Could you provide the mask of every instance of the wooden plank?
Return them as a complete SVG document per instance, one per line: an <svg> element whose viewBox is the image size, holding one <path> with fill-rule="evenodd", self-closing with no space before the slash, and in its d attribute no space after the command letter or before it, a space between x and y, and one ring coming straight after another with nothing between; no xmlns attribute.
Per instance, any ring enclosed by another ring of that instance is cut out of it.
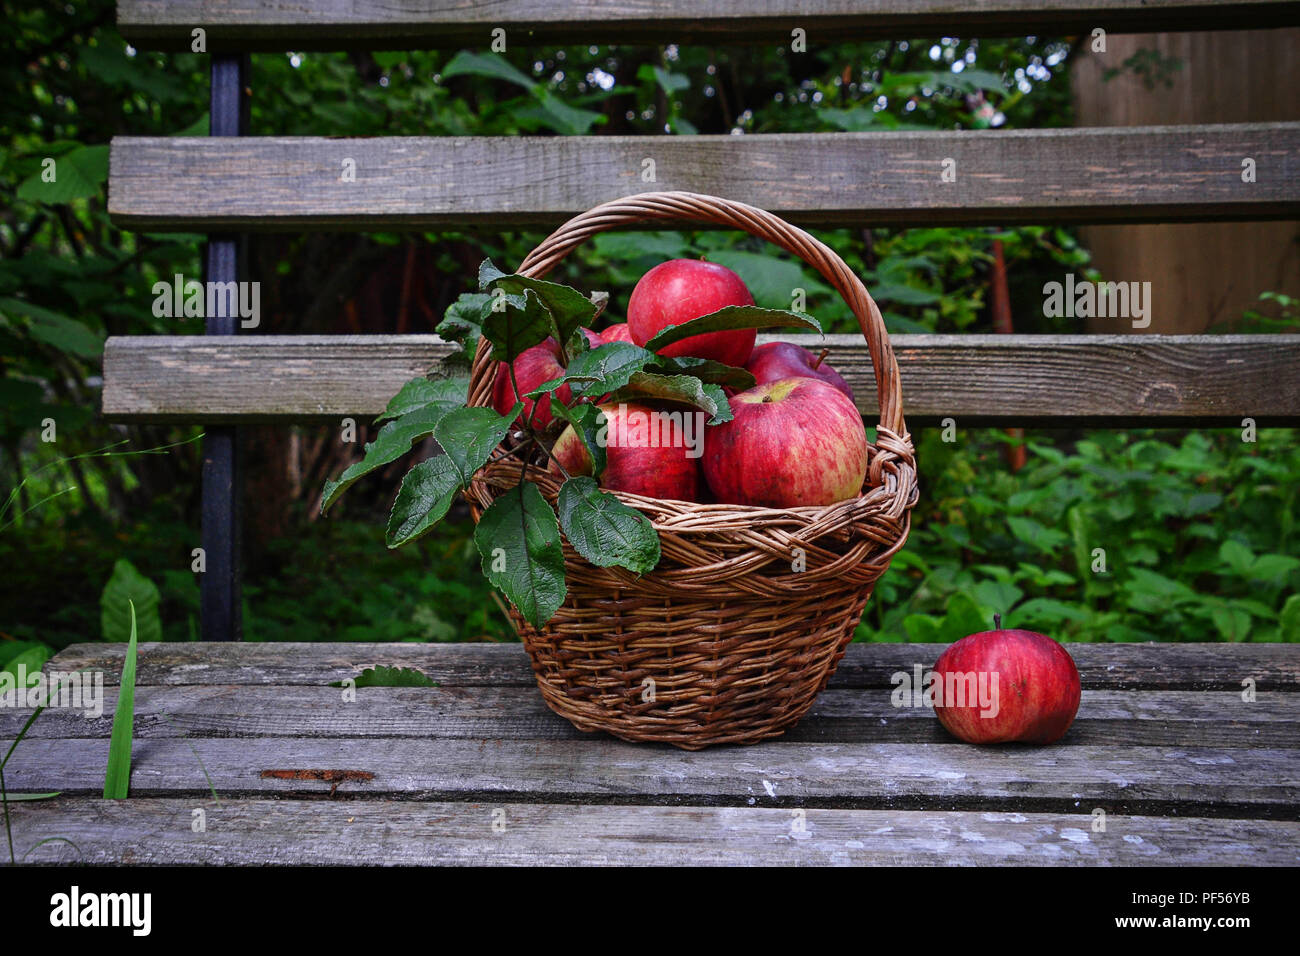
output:
<svg viewBox="0 0 1300 956"><path fill-rule="evenodd" d="M1215 865L1294 866L1300 859L1300 823L1272 821L1106 815L1104 832L1095 831L1090 813L946 812L810 809L798 817L788 809L733 807L633 807L385 801L223 800L220 806L194 799L110 800L62 797L52 801L16 805L11 809L16 852L29 863L166 865L525 865L529 866L658 865L778 866L783 865ZM193 832L194 810L203 809L205 830ZM32 847L54 833L70 842Z"/></svg>
<svg viewBox="0 0 1300 956"><path fill-rule="evenodd" d="M254 738L141 739L133 748L132 797L201 796L213 788L222 798L327 796L486 801L739 805L919 809L1004 809L1090 813L1095 806L1116 813L1294 819L1300 816L1300 765L1294 749L1130 746L977 747L945 743L820 744L773 742L748 747L686 752L663 746L635 745L599 737L579 741L260 737ZM46 739L24 739L5 768L6 784L14 793L59 791L73 796L102 794L108 739Z"/></svg>
<svg viewBox="0 0 1300 956"><path fill-rule="evenodd" d="M959 426L1239 426L1246 416L1263 425L1300 425L1300 335L1189 336L897 335L891 339L900 367L907 420L914 428L953 417ZM454 349L435 336L255 336L215 340L199 336L110 336L105 347L102 414L113 421L235 423L339 420L346 416L374 417L407 380L424 374ZM861 336L791 336L780 337L812 349L831 348L830 360L854 388L860 410L871 421L879 415L870 356Z"/></svg>
<svg viewBox="0 0 1300 956"><path fill-rule="evenodd" d="M613 5L599 0L501 0L488 4L449 0L407 0L399 4L370 0L319 0L309 5L273 0L119 0L118 29L136 47L189 49L193 27L205 28L209 50L240 49L260 50L455 46L471 42L486 47L494 28L505 27L510 44L560 44L634 42L645 44L760 41L788 43L792 27L803 27L812 45L851 39L901 38L957 32L994 36L1043 31L1088 33L1097 26L1113 31L1232 29L1293 25L1300 17L1292 0L1088 0L985 0L977 5L953 0L821 0L813 6L785 0L731 0L703 5L689 0L630 0Z"/></svg>
<svg viewBox="0 0 1300 956"><path fill-rule="evenodd" d="M322 685L352 677L372 666L409 667L418 669L443 686L490 686L533 687L536 682L521 644L297 643L247 643L238 644L150 643L139 645L137 681L140 686L231 685ZM1300 648L1286 644L1070 644L1066 645L1080 671L1083 687L1096 690L1216 690L1241 692L1243 679L1253 679L1258 691L1300 691ZM947 644L881 644L851 643L829 686L833 688L893 688L892 674L931 667ZM74 644L57 654L44 671L103 670L106 686L116 685L122 669L125 644Z"/></svg>
<svg viewBox="0 0 1300 956"><path fill-rule="evenodd" d="M356 700L344 700L341 690L326 687L187 685L137 688L134 729L136 739L203 737L417 738L579 740L583 735L547 708L538 690L521 687L374 688L358 690ZM1085 691L1077 718L1064 741L1071 746L1109 745L1300 748L1300 694L1264 693L1248 705L1234 692L1142 691ZM894 707L889 689L829 689L822 692L806 718L779 739L783 742L852 743L954 743L928 707ZM65 708L47 708L28 732L31 739L109 738L117 699L115 688L105 691L100 717ZM0 736L15 736L32 712L26 708L0 709Z"/></svg>
<svg viewBox="0 0 1300 956"><path fill-rule="evenodd" d="M552 227L601 202L651 190L683 190L733 198L771 211L802 225L910 225L1300 219L1300 122L1190 126L1026 130L665 136L372 138L244 137L235 142L199 137L113 138L110 160L109 210L119 227L153 231L412 229L477 225L493 231L520 225ZM1258 179L1247 185L1240 180L1243 156L1255 159ZM339 182L345 159L356 162L356 182ZM641 181L647 157L655 161L656 183ZM955 161L956 181L942 181L946 159Z"/></svg>

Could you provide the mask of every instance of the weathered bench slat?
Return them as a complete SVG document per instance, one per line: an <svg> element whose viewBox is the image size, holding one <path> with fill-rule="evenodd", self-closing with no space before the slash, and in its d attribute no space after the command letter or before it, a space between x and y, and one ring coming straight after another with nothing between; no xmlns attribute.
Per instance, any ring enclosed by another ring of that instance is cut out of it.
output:
<svg viewBox="0 0 1300 956"><path fill-rule="evenodd" d="M728 136L382 138L248 137L114 138L110 151L109 210L117 224L128 229L181 231L421 228L478 225L497 231L513 224L552 227L598 203L649 190L687 190L748 202L802 225L1012 224L1038 222L1123 222L1300 218L1300 122L1189 126L992 131L776 134ZM1240 179L1244 156L1256 160L1257 180L1247 185ZM656 180L650 185L641 180L646 158L654 159ZM339 181L347 159L356 162L356 182ZM956 181L942 182L945 160L955 160Z"/></svg>
<svg viewBox="0 0 1300 956"><path fill-rule="evenodd" d="M805 28L810 43L885 37L902 38L959 31L995 36L1044 30L1086 33L1098 26L1111 31L1237 29L1295 24L1300 18L1293 0L1238 0L1228 3L1200 0L994 0L973 4L952 0L821 0L816 4L795 4L787 0L732 0L703 4L689 0L636 0L615 4L594 0L501 0L490 4L437 0L407 0L399 4L370 0L319 0L309 5L266 0L121 0L118 5L118 28L136 47L189 48L193 27L207 29L209 50L242 49L269 50L398 46L402 49L473 44L487 48L494 28L505 27L510 44L642 43L770 41L788 43L792 27Z"/></svg>
<svg viewBox="0 0 1300 956"><path fill-rule="evenodd" d="M1300 335L1190 336L898 335L891 337L902 375L904 402L909 423L926 425L952 415L960 427L971 425L1239 425L1245 416L1264 424L1300 424ZM403 383L434 366L453 349L433 335L317 336L249 335L216 339L202 336L132 336L107 339L102 413L113 421L239 423L266 421L321 421L378 414ZM878 413L869 353L860 336L782 336L812 349L831 347L833 364L854 387L861 411L870 419Z"/></svg>
<svg viewBox="0 0 1300 956"><path fill-rule="evenodd" d="M326 687L192 685L136 688L135 738L292 736L326 738L404 738L580 740L585 736L548 709L536 689L516 687L375 688L359 690L356 701L344 701L340 690ZM1069 745L1154 745L1212 747L1300 748L1300 694L1265 693L1249 704L1234 692L1143 691L1086 691L1068 738ZM927 707L893 707L890 689L827 689L806 717L779 739L784 742L849 743L954 743ZM108 738L118 695L107 688L101 718L86 717L78 710L47 708L28 733L32 739ZM15 736L30 714L30 709L0 709L0 736Z"/></svg>
<svg viewBox="0 0 1300 956"><path fill-rule="evenodd" d="M364 668L378 666L417 668L443 686L536 686L525 650L520 644L302 643L249 643L231 644L162 643L139 646L137 680L139 686L230 685L324 685L358 675ZM1300 691L1300 651L1288 644L1074 644L1066 645L1079 670L1085 690L1216 690L1241 692L1243 679L1254 679L1258 691ZM830 688L892 688L891 675L899 671L911 672L914 666L931 667L946 644L850 644L831 681ZM58 654L45 668L46 672L102 668L106 685L117 685L122 668L125 644L74 644Z"/></svg>
<svg viewBox="0 0 1300 956"><path fill-rule="evenodd" d="M12 807L15 848L20 856L49 835L60 835L72 843L47 843L26 855L27 863L93 864L532 865L987 865L994 862L1027 865L1296 865L1300 858L1300 824L1280 821L1106 815L1104 832L1098 832L1088 814L808 809L800 821L801 833L788 809L717 807L619 807L560 804L257 800L221 803L184 799L109 801L90 798L64 798ZM194 810L204 811L205 831L193 833Z"/></svg>
<svg viewBox="0 0 1300 956"><path fill-rule="evenodd" d="M328 739L288 737L148 739L135 745L130 794L143 798L207 793L210 784L223 799L256 795L305 796L338 793L354 797L655 804L693 802L714 804L959 809L992 809L1014 799L1016 809L1089 813L1099 805L1109 812L1293 818L1300 814L1300 763L1295 749L1132 746L975 747L948 743L807 744L775 741L742 749L690 752L594 737L586 740ZM108 739L39 739L23 740L5 769L6 784L15 792L102 793L108 750ZM320 771L347 771L349 779L322 779Z"/></svg>

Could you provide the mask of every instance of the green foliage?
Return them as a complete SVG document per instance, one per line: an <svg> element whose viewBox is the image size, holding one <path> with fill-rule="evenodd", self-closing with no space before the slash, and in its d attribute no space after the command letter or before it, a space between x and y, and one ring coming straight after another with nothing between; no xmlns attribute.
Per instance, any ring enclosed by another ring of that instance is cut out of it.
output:
<svg viewBox="0 0 1300 956"><path fill-rule="evenodd" d="M1300 443L1294 430L1261 430L1257 444L1243 443L1238 429L1181 433L1096 431L1068 442L1047 443L1048 435L1030 434L1028 466L1013 474L998 458L1007 438L999 433L962 433L959 445L945 444L933 429L918 435L923 494L908 544L879 583L858 633L858 640L947 640L988 627L993 613L1002 613L1007 626L1037 630L1068 641L1271 641L1300 639L1300 558L1296 557L1294 512L1300 481Z"/></svg>

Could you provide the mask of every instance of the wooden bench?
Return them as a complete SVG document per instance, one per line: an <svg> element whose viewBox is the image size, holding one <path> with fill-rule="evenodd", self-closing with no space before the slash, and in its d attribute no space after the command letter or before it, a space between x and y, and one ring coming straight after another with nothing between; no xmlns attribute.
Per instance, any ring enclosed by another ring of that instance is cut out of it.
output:
<svg viewBox="0 0 1300 956"><path fill-rule="evenodd" d="M27 845L51 833L71 837L91 860L106 862L955 862L1294 863L1300 861L1298 655L1288 646L1072 646L1086 687L1078 722L1063 745L1039 750L964 747L943 735L930 711L891 707L889 675L933 662L939 647L855 645L811 715L782 739L756 747L687 753L585 737L545 709L518 646L201 645L142 647L133 800L98 801L109 723L49 712L6 772L12 790L62 790L64 798L17 808L17 831ZM212 138L115 138L111 151L109 210L117 224L140 230L207 232L206 279L237 280L242 231L551 226L599 202L644 189L707 192L765 207L803 226L1256 220L1300 217L1300 123L974 132L482 139L245 137L247 50L487 45L492 28L505 27L512 43L786 41L797 26L813 40L967 32L1268 28L1300 24L1296 0L987 0L824 0L810 13L770 0L645 0L616 6L593 0L509 0L491 5L327 0L309 7L228 0L119 0L119 30L138 48L188 48L194 28L203 27L212 56ZM910 336L894 336L909 424L916 428L950 417L964 425L1188 426L1300 425L1300 336ZM317 421L375 414L406 379L423 373L449 350L436 336L237 336L234 320L211 319L205 335L109 338L102 409L112 421L204 423L202 635L207 642L239 640L238 425ZM435 689L364 689L351 705L329 684L378 663L421 668L443 685ZM876 414L870 362L860 339L831 342L867 416ZM97 666L118 673L122 648L90 644L65 650L50 667ZM208 805L205 771L222 800L206 833L190 832L190 810ZM363 172L344 190L336 182L344 156ZM640 183L641 159L653 150L658 182ZM945 158L958 161L958 181L936 188ZM67 859L67 846L49 844L32 858ZM1241 182L1241 158L1256 159L1256 183ZM1 713L0 737L14 734L20 714ZM1246 679L1257 682L1258 700L1241 700ZM494 831L492 811L504 808L505 830Z"/></svg>
<svg viewBox="0 0 1300 956"><path fill-rule="evenodd" d="M930 710L892 707L893 674L931 665L942 647L929 645L853 645L809 715L783 737L761 745L690 752L582 734L545 707L520 645L145 644L139 657L131 798L100 800L115 694L98 721L67 711L45 711L5 771L12 790L63 792L62 798L12 807L18 852L54 835L73 841L39 846L28 860L95 863L516 864L959 864L1298 865L1300 854L1300 657L1286 645L1072 645L1085 689L1078 719L1062 745L1042 748L968 746L946 735ZM436 688L361 688L352 703L331 685L374 665L419 668L441 684ZM110 684L122 670L123 645L75 645L54 658L50 669L103 668ZM26 714L0 709L0 739L13 738ZM1255 702L1242 701L1243 680L1255 681ZM192 829L196 809L204 811L204 831Z"/></svg>

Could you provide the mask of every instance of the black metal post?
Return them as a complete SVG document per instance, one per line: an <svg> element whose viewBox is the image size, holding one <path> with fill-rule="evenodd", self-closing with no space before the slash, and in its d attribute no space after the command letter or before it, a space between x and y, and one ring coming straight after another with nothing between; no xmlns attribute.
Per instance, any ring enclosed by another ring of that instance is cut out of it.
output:
<svg viewBox="0 0 1300 956"><path fill-rule="evenodd" d="M233 425L207 428L203 442L201 537L206 569L201 578L200 632L203 641L236 641L242 639L240 474L239 463L239 432ZM249 60L247 55L211 56L210 127L210 136L245 136L248 126L248 97L244 94L248 84ZM243 238L233 234L210 235L204 255L204 282L237 282L245 275ZM206 335L234 335L238 331L239 315L206 317Z"/></svg>

